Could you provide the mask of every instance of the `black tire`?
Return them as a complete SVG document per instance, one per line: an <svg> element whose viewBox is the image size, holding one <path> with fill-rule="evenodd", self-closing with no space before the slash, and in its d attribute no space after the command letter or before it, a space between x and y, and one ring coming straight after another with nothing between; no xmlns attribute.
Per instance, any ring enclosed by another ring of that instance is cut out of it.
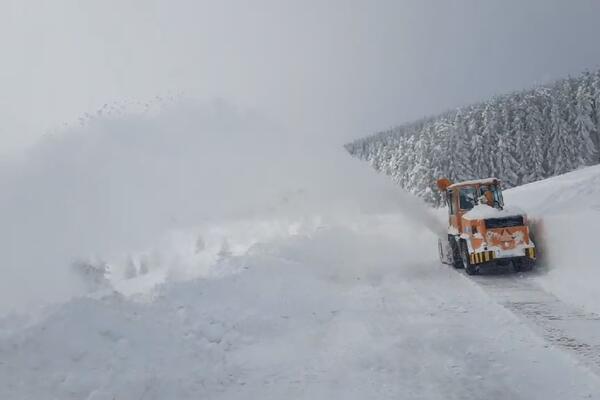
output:
<svg viewBox="0 0 600 400"><path fill-rule="evenodd" d="M452 250L452 254L453 258L452 265L455 269L458 269L463 268L463 263L461 259L460 252L460 250L456 239L455 239L451 236L449 236L449 243L450 247Z"/></svg>
<svg viewBox="0 0 600 400"><path fill-rule="evenodd" d="M470 258L467 245L465 241L461 241L461 261L465 270L468 275L477 275L479 274L479 270L477 266L470 263Z"/></svg>
<svg viewBox="0 0 600 400"><path fill-rule="evenodd" d="M513 260L513 268L515 272L526 272L530 271L534 268L535 264L535 262L528 259L515 259L517 260Z"/></svg>

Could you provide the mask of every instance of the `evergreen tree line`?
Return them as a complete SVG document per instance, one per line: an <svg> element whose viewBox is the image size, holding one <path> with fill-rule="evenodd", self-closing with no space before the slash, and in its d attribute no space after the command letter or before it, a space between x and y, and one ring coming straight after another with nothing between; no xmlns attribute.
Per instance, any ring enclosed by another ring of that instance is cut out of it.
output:
<svg viewBox="0 0 600 400"><path fill-rule="evenodd" d="M434 204L440 204L441 198L434 185L438 177L446 177L455 182L494 176L501 179L505 188L517 186L567 172L588 165L600 163L600 70L593 72L586 72L577 77L570 77L551 84L492 98L487 101L456 109L434 117L425 118L346 144L345 148L355 157L369 162L376 170L391 176L402 187Z"/></svg>

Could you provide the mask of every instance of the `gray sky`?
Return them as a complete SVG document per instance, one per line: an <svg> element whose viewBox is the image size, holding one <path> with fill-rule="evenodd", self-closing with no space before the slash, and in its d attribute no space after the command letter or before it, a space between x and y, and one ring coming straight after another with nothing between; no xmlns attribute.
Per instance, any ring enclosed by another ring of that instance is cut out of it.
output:
<svg viewBox="0 0 600 400"><path fill-rule="evenodd" d="M496 0L314 1L246 0L152 1L148 0L48 1L0 0L0 154L16 153L51 129L76 120L82 113L95 111L105 103L128 100L144 100L173 91L208 99L218 97L237 106L253 109L282 125L307 132L339 136L340 141L500 93L532 85L599 66L600 0Z"/></svg>

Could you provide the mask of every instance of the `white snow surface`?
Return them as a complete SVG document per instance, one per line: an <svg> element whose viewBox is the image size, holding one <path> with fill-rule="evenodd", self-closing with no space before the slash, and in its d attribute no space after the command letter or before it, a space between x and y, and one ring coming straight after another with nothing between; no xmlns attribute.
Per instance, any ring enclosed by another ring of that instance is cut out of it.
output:
<svg viewBox="0 0 600 400"><path fill-rule="evenodd" d="M474 282L435 261L435 235L400 214L357 214L345 220L322 218L291 221L240 221L192 231L172 232L154 251L154 262L149 272L128 278L110 274L108 288L48 308L38 316L11 315L0 320L0 399L242 399L251 398L272 399L291 398L314 399L344 398L467 399L494 398L529 399L598 398L600 380L568 355L546 343L508 311L490 299ZM224 237L229 241L229 251L221 251ZM203 232L203 243L198 244L198 232Z"/></svg>
<svg viewBox="0 0 600 400"><path fill-rule="evenodd" d="M487 178L472 180L463 181L452 184L447 187L451 189L465 185L486 184L490 184L495 182L499 180L498 179L494 177L491 177Z"/></svg>
<svg viewBox="0 0 600 400"><path fill-rule="evenodd" d="M311 231L278 237L215 263L205 277L162 284L143 297L130 297L112 291L75 299L50 309L37 321L4 320L0 349L0 399L217 399L346 398L469 399L492 398L532 399L592 397L600 391L600 381L560 351L551 348L503 308L489 299L473 282L435 261L435 235L406 228L406 219L397 215L356 216L351 223L324 224Z"/></svg>
<svg viewBox="0 0 600 400"><path fill-rule="evenodd" d="M52 255L49 272L69 253L81 261L57 274L85 283L77 292L51 291L53 304L6 313L0 319L0 399L321 399L555 399L600 398L600 379L568 354L551 345L493 299L476 282L437 261L437 234L446 228L418 202L353 161L347 163L334 152L321 152L294 142L291 152L263 152L264 143L248 141L242 150L257 152L238 163L228 135L217 157L208 157L215 149L207 149L208 165L193 150L183 155L158 140L159 147L145 141L163 137L152 131L136 137L137 121L126 120L127 135L108 147L125 153L121 141L135 143L136 157L117 157L101 174L93 169L94 186L77 174L88 167L89 154L96 154L94 165L103 165L106 136L92 135L84 156L70 147L51 158L53 169L41 168L34 175L41 178L20 183L16 189L3 180L16 205L33 183L46 182L45 191L62 182L53 175L63 173L57 158L66 164L65 170L78 176L67 195L52 191L51 204L62 204L75 193L81 200L92 186L101 200L106 189L112 205L95 219L89 216L98 206L91 200L68 215L67 225L50 225L62 218L49 208L26 210L42 220L26 220L11 243L28 248L19 241L36 222L51 224L41 227L51 244L64 246ZM579 217L595 222L600 168L596 167L506 192L507 203L519 205L544 218L544 247L557 243L566 230L582 229ZM573 234L547 256L550 271L535 278L558 295L591 307L598 305L588 296L597 278L588 252L573 260L560 253L580 239ZM55 281L38 278L25 281L5 270L3 305L12 308L10 293L33 292ZM152 175L135 175L159 155L162 161L156 169L171 192L156 191ZM13 250L12 264L21 255L27 260L27 271L35 272L35 263L45 262L42 241L35 258ZM82 218L87 229L102 228L90 241L78 240ZM182 119L179 114L160 122L175 136L172 122ZM117 189L98 177L123 179L116 171L126 175ZM586 276L586 283L568 273L575 269ZM132 196L135 201L120 211L119 204ZM187 184L199 186L203 191L184 190ZM291 157L298 154L311 154L307 160ZM189 117L181 127L193 124L195 117ZM583 241L592 248L593 235ZM181 192L173 191L174 177ZM218 180L208 181L216 169ZM159 217L159 224L144 221ZM295 164L292 170L282 160ZM30 198L27 206L38 205ZM569 290L581 295L567 296Z"/></svg>
<svg viewBox="0 0 600 400"><path fill-rule="evenodd" d="M498 209L485 204L479 204L474 206L471 210L464 214L463 218L470 220L482 219L491 218L499 218L523 215L524 211L517 207L505 207L501 210Z"/></svg>
<svg viewBox="0 0 600 400"><path fill-rule="evenodd" d="M598 234L600 227L600 166L592 166L563 175L507 190L504 195L506 204L515 204L525 209L531 220L535 225L536 243L539 248L544 273L537 278L540 284L563 300L585 308L591 312L600 313L600 299L598 295L598 283L600 279L600 272L598 260Z"/></svg>

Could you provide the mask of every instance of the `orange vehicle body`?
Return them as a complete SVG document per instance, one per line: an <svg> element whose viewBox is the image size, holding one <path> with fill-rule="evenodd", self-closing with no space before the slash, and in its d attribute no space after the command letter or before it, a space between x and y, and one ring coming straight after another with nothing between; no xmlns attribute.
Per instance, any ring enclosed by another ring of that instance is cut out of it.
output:
<svg viewBox="0 0 600 400"><path fill-rule="evenodd" d="M443 243L440 243L440 256L443 262L453 265L458 268L464 267L470 275L479 272L480 268L490 265L513 263L516 270L524 270L533 268L536 257L535 245L531 237L526 215L521 212L511 212L504 209L502 194L499 179L491 178L453 184L447 179L443 178L438 181L438 187L444 195L448 209L448 240L447 247L449 254L444 258Z"/></svg>

